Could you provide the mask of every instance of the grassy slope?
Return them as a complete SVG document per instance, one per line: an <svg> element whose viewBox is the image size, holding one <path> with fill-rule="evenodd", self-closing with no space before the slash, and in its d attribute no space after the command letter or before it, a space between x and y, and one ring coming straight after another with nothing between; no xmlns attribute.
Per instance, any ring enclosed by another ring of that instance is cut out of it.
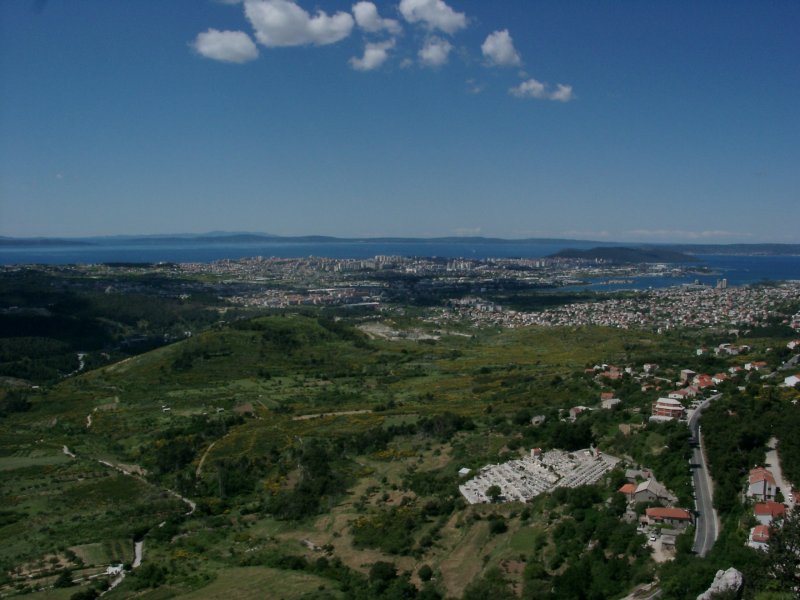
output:
<svg viewBox="0 0 800 600"><path fill-rule="evenodd" d="M288 600L299 599L310 593L318 591L321 587L333 593L333 597L340 598L341 594L331 590L330 582L320 577L300 572L294 572L263 567L240 567L226 570L211 584L198 590L177 596L177 600L209 600L223 597L230 600L284 599Z"/></svg>
<svg viewBox="0 0 800 600"><path fill-rule="evenodd" d="M161 497L161 513L142 510L158 498L158 488L100 469L94 459L103 457L122 462L145 461L155 436L194 415L228 413L240 404L252 403L257 417L227 430L208 453L202 477L212 483L216 459L259 456L277 445L283 452L297 440L312 436L326 438L448 411L481 418L490 404L494 414L511 414L525 404L536 410L597 402L598 387L577 376L588 363L658 360L658 339L649 334L599 328L475 331L473 337L447 336L435 343L370 340L368 348L323 327L314 319L296 316L261 319L254 327L213 331L66 381L33 398L34 409L0 425L0 479L4 506L26 519L0 527L0 537L11 541L1 554L5 564L18 564L60 547L125 539L136 522L160 520L183 512L182 504ZM414 494L402 491L402 478L411 470L456 469L470 456L477 462L499 456L509 437L480 432L455 438L463 454L454 459L453 447L415 438L393 441L389 455L352 457L360 467L356 484L324 516L293 524L232 512L225 528L211 528L200 518L184 522L184 538L173 547L149 543L150 559L191 563L199 572L214 573L227 581L237 553L253 545L316 558L318 554L300 545L306 539L335 546L335 555L357 571L380 558L414 572L423 562L433 565L448 592L458 594L473 576L496 564L508 564L509 577L520 579L512 563L548 523L509 521L509 534L489 537L485 522L466 519L472 509L455 514L441 529L439 542L420 559L384 555L373 549L353 548L348 525L364 513L354 506L365 496L368 514L387 509ZM391 401L395 406L386 411L298 420L297 415L376 408ZM59 448L66 443L80 458L67 460ZM672 348L691 349L693 340L678 341ZM384 500L381 493L393 484L399 488ZM122 598L133 592L125 585L115 595ZM207 447L194 456L196 466ZM92 427L86 427L86 415L92 415ZM174 588L184 591L200 583Z"/></svg>

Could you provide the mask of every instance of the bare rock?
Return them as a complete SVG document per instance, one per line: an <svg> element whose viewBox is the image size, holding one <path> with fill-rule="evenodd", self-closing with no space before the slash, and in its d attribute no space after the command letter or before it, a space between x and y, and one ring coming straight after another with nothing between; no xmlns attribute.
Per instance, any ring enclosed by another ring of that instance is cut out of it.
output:
<svg viewBox="0 0 800 600"><path fill-rule="evenodd" d="M726 571L721 570L717 571L715 578L708 590L697 597L697 600L712 600L716 594L733 591L737 592L742 588L743 582L743 576L741 572L734 568L730 568Z"/></svg>

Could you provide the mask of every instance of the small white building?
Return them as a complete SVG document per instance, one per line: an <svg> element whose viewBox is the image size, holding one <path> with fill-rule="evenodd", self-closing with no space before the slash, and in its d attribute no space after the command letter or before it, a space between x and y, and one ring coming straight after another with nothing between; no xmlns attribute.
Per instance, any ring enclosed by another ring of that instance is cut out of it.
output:
<svg viewBox="0 0 800 600"><path fill-rule="evenodd" d="M784 385L788 387L793 387L800 383L800 373L786 377L784 380Z"/></svg>
<svg viewBox="0 0 800 600"><path fill-rule="evenodd" d="M123 571L123 564L117 564L115 565L109 565L106 570L105 574L109 576L115 576L120 575Z"/></svg>
<svg viewBox="0 0 800 600"><path fill-rule="evenodd" d="M698 388L694 386L690 386L669 393L668 396L670 399L679 400L686 400L687 398L691 398L697 395Z"/></svg>

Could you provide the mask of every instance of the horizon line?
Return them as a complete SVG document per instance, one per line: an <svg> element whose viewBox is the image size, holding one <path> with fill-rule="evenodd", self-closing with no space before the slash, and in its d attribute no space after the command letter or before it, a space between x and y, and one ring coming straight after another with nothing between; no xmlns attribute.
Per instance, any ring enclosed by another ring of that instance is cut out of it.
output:
<svg viewBox="0 0 800 600"><path fill-rule="evenodd" d="M800 241L712 241L708 239L679 238L668 241L649 241L619 238L615 239L603 239L549 235L522 237L508 237L476 234L424 235L364 235L296 234L274 234L265 232L212 230L203 232L116 234L58 235L41 235L19 236L0 234L0 239L22 242L29 241L74 241L122 239L195 238L211 237L220 238L243 236L259 237L290 241L299 238L324 238L344 241L353 240L364 241L397 240L425 241L448 240L495 240L507 242L546 241L558 241L605 244L688 245L694 246L769 245L800 245Z"/></svg>

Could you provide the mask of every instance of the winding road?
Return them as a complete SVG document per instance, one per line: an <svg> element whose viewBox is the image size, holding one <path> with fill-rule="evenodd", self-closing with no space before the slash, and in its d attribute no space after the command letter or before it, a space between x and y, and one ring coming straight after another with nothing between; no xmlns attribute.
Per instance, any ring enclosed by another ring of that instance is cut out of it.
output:
<svg viewBox="0 0 800 600"><path fill-rule="evenodd" d="M693 448L691 461L693 465L693 485L696 496L696 527L693 551L700 556L706 556L716 542L719 532L718 517L713 505L713 488L703 449L702 434L699 419L702 411L713 401L721 397L721 394L717 394L705 400L691 415L688 422L689 429L692 436L692 444Z"/></svg>

